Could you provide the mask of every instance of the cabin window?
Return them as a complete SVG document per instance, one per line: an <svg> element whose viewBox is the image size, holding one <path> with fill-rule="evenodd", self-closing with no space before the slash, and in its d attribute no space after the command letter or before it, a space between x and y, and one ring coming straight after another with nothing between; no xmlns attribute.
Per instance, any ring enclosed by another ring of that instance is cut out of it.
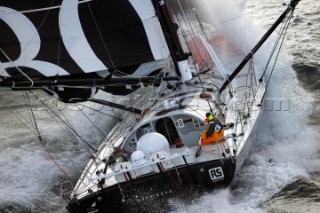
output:
<svg viewBox="0 0 320 213"><path fill-rule="evenodd" d="M200 129L204 126L204 122L200 120L197 118L193 118L193 123L195 128L197 129L201 128Z"/></svg>
<svg viewBox="0 0 320 213"><path fill-rule="evenodd" d="M194 131L198 129L202 129L204 123L197 118L188 116L189 115L183 115L179 116L174 116L175 124L177 128L178 132L179 132L184 135L188 134L190 132Z"/></svg>
<svg viewBox="0 0 320 213"><path fill-rule="evenodd" d="M184 123L182 119L177 119L176 124L177 127L179 128L183 128L184 127Z"/></svg>
<svg viewBox="0 0 320 213"><path fill-rule="evenodd" d="M135 132L134 132L130 134L125 140L122 146L123 146L122 148L124 152L132 153L132 152L136 150L136 147L137 141Z"/></svg>
<svg viewBox="0 0 320 213"><path fill-rule="evenodd" d="M140 137L141 137L145 134L150 133L148 132L153 132L153 129L151 125L149 124L148 124L141 126L138 130L137 128L136 135L136 136L139 141Z"/></svg>
<svg viewBox="0 0 320 213"><path fill-rule="evenodd" d="M165 136L169 143L169 144L174 145L175 145L176 141L180 140L180 138L175 125L171 118L165 117L167 118L163 118L156 121L155 126L157 132Z"/></svg>
<svg viewBox="0 0 320 213"><path fill-rule="evenodd" d="M137 143L135 139L136 138L132 138L130 142L129 141L129 146L132 147L136 147L136 143Z"/></svg>
<svg viewBox="0 0 320 213"><path fill-rule="evenodd" d="M193 119L190 116L184 115L180 116L174 116L175 124L179 132L184 135L190 132L195 130L194 123Z"/></svg>

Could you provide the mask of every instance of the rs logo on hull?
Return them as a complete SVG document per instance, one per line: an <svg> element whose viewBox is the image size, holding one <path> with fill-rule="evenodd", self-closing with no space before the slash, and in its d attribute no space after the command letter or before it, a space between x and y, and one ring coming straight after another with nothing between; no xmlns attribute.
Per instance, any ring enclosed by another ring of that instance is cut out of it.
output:
<svg viewBox="0 0 320 213"><path fill-rule="evenodd" d="M223 171L221 167L215 167L217 168L213 168L208 170L211 180L214 182L221 180L225 179L224 178L224 174Z"/></svg>

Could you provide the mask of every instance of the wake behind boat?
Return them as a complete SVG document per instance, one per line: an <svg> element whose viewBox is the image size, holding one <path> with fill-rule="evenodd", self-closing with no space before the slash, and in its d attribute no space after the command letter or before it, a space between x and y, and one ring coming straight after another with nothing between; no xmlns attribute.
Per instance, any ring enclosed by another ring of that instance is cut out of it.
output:
<svg viewBox="0 0 320 213"><path fill-rule="evenodd" d="M300 0L292 0L288 7L230 76L224 68L212 45L215 37L210 25L202 16L203 5L189 1L161 1L117 0L111 1L66 1L45 7L39 4L37 8L24 8L20 11L10 2L4 2L0 15L11 30L7 29L5 38L1 45L1 78L0 85L25 90L40 88L64 102L75 102L87 100L126 111L123 115L123 120L116 125L92 156L75 187L71 192L69 182L65 195L68 199L67 209L71 212L142 212L146 211L165 212L169 211L168 200L197 196L206 191L230 184L234 176L240 169L252 143L263 109L263 100L269 79L258 75L251 60L254 54L288 15L288 19L283 24L281 36L285 34L295 7ZM53 59L57 56L45 53L38 42L43 41L44 46L49 46L46 31L41 32L42 24L54 20L58 13L58 25L62 40L55 44L60 46L57 65ZM115 94L128 95L119 102L95 99L94 95L98 89ZM8 19L14 15L20 23L28 23L23 37L16 24ZM24 58L15 52L20 45L23 51L34 53L34 57ZM43 17L43 22L39 27L31 26L36 20L31 12ZM280 36L272 53L279 51L283 40ZM143 93L138 98L131 94L135 91ZM92 18L84 19L80 14L90 14ZM17 41L12 41L12 32L16 35Z"/></svg>

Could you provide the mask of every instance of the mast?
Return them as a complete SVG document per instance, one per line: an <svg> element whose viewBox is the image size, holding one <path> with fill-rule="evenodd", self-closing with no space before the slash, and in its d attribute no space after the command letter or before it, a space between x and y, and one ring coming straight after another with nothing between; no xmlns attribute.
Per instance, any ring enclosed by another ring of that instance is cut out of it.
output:
<svg viewBox="0 0 320 213"><path fill-rule="evenodd" d="M239 73L246 64L253 56L253 54L257 52L259 49L269 37L278 26L284 19L291 10L293 12L296 6L299 2L301 0L291 0L291 1L288 7L277 20L264 35L251 51L248 54L238 66L229 77L223 84L219 90L220 95L221 94L231 82Z"/></svg>
<svg viewBox="0 0 320 213"><path fill-rule="evenodd" d="M179 27L178 27L177 23L172 22L170 15L170 12L165 1L166 0L152 0L153 5L154 3L154 8L155 8L158 15L161 26L165 35L165 38L167 42L172 59L178 76L182 76L181 73L183 72L179 66L178 62L182 61L187 60L191 53L186 53L184 52L178 37L177 31Z"/></svg>

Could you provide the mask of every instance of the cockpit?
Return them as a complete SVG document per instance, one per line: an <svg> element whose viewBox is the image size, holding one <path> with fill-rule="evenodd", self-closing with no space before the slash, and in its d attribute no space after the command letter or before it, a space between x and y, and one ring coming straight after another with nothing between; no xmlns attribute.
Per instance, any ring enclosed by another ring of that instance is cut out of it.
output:
<svg viewBox="0 0 320 213"><path fill-rule="evenodd" d="M151 132L155 132L159 133L165 137L168 141L171 148L177 148L185 146L189 147L196 146L198 143L201 132L206 128L204 121L200 118L187 114L182 114L180 115L175 115L163 117L149 122L145 124L143 124L139 127L131 132L124 142L122 146L122 151L129 153L136 151L136 147L137 143L142 136L146 134Z"/></svg>

